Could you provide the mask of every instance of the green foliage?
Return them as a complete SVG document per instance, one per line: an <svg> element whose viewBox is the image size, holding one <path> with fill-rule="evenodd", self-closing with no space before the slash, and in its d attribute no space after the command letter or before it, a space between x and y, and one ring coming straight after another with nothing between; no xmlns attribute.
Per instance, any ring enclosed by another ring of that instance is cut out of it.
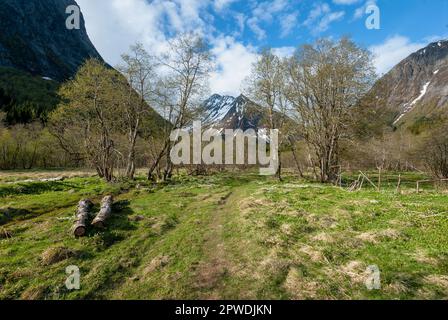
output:
<svg viewBox="0 0 448 320"><path fill-rule="evenodd" d="M416 119L408 126L408 130L415 135L419 135L423 133L432 129L441 123L441 121L439 118L423 116L421 116Z"/></svg>
<svg viewBox="0 0 448 320"><path fill-rule="evenodd" d="M59 148L57 140L50 134L48 130L39 123L24 124L19 124L5 128L0 127L0 169L6 170L15 169L29 169L37 167L43 168L69 166L74 166L75 164L67 159L66 154Z"/></svg>
<svg viewBox="0 0 448 320"><path fill-rule="evenodd" d="M0 67L0 111L6 112L6 121L8 124L27 123L37 120L46 121L50 112L55 109L59 101L57 94L59 85L56 81L45 80L40 77L31 75L25 72L10 68Z"/></svg>

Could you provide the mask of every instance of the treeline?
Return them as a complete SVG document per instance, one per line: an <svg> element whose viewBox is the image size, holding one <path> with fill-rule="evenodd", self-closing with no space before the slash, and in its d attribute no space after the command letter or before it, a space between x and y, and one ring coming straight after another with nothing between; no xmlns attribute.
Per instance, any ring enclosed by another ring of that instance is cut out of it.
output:
<svg viewBox="0 0 448 320"><path fill-rule="evenodd" d="M173 143L169 137L173 128L183 128L197 116L205 94L206 83L211 69L211 57L208 46L198 37L192 34L183 34L171 42L168 49L165 53L155 56L151 55L139 44L132 46L129 53L122 56L122 63L113 70L97 60L89 60L81 67L74 79L63 84L59 91L61 102L56 111L51 114L48 124L49 130L58 141L62 149L74 159L78 159L97 170L98 175L109 182L120 176L124 176L130 179L134 178L136 168L144 162L144 166L148 168L147 175L148 179L170 179L174 168L169 158Z"/></svg>
<svg viewBox="0 0 448 320"><path fill-rule="evenodd" d="M247 82L247 95L266 109L269 128L280 129L280 149L292 151L299 173L310 172L315 179L324 182L337 182L341 177L341 173L362 168L369 170L425 171L439 178L448 178L448 121L443 114L428 116L408 126L395 127L393 121L397 116L386 104L378 108L368 99L377 99L371 90L377 79L372 62L373 58L370 52L358 46L349 39L343 38L337 42L326 39L319 40L313 44L301 46L291 58L281 58L275 55L273 50L264 50L252 69L252 73ZM281 179L281 165L277 174ZM284 117L274 116L279 113Z"/></svg>
<svg viewBox="0 0 448 320"><path fill-rule="evenodd" d="M207 82L213 67L213 58L208 44L194 34L183 34L170 42L165 53L150 55L140 43L132 46L127 54L123 54L121 64L113 69L96 60L86 61L73 79L61 85L58 90L56 110L41 115L34 123L35 115L25 124L14 124L10 113L3 114L3 125L0 129L0 169L24 169L36 167L64 167L87 166L95 169L108 182L121 176L133 179L137 168L147 167L147 179L171 179L174 168L169 156L174 144L170 138L171 130L188 126L201 115L203 102L208 95ZM338 182L341 172L361 168L391 170L426 170L438 177L448 177L448 146L446 122L442 119L426 127L424 123L406 128L394 128L391 124L394 116L386 106L380 110L370 108L367 94L376 80L371 54L347 38L336 41L324 39L300 47L292 57L282 58L269 49L263 50L245 82L244 94L257 103L263 116L261 124L265 129L279 129L280 165L276 174L281 180L283 166L294 166L301 176L310 175L322 182ZM192 173L203 173L208 169L200 165L187 168Z"/></svg>
<svg viewBox="0 0 448 320"><path fill-rule="evenodd" d="M71 167L79 165L74 162L66 153L62 151L53 135L39 122L28 124L19 124L7 127L0 125L0 170L17 169L47 168L62 167ZM0 114L0 118L5 117L5 114Z"/></svg>

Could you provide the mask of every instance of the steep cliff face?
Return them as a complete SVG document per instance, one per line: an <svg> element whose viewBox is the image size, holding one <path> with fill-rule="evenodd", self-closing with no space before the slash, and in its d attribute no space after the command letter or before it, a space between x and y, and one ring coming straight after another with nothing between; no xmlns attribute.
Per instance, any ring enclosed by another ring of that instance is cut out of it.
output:
<svg viewBox="0 0 448 320"><path fill-rule="evenodd" d="M432 117L448 110L448 41L439 41L433 43L422 49L412 54L397 65L376 84L369 95L371 103L376 108L389 110L392 116L390 119L391 124L397 126L414 121L420 117Z"/></svg>
<svg viewBox="0 0 448 320"><path fill-rule="evenodd" d="M88 37L82 15L80 21L80 29L67 30L66 25L67 16L66 8L71 5L77 5L74 0L0 0L0 66L13 68L28 72L35 75L60 81L66 80L75 74L80 65L89 57L102 59Z"/></svg>

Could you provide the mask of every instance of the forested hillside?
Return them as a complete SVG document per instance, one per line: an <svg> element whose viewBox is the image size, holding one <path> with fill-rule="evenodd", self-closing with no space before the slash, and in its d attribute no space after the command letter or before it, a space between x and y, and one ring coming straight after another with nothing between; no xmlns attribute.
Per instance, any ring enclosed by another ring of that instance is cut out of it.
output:
<svg viewBox="0 0 448 320"><path fill-rule="evenodd" d="M42 77L34 76L21 70L10 68L0 67L0 110L7 114L5 120L7 124L12 125L19 123L28 123L39 120L45 123L48 118L49 113L54 110L59 102L57 91L60 85L57 81L43 79Z"/></svg>

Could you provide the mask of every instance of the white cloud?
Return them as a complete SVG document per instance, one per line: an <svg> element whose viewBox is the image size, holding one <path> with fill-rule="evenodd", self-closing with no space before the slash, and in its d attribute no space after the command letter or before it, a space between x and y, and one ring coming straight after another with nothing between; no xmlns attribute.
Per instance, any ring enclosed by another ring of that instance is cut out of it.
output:
<svg viewBox="0 0 448 320"><path fill-rule="evenodd" d="M312 33L316 35L327 30L332 22L340 20L344 17L345 13L344 11L333 12L330 7L327 3L321 4L316 4L310 12L307 19L305 20L304 25L311 29Z"/></svg>
<svg viewBox="0 0 448 320"><path fill-rule="evenodd" d="M238 33L242 34L244 32L245 28L246 16L244 14L240 13L236 13L235 12L234 17L237 23L238 29Z"/></svg>
<svg viewBox="0 0 448 320"><path fill-rule="evenodd" d="M217 70L211 75L210 84L211 92L220 94L238 96L241 92L241 85L243 81L250 73L252 65L257 59L258 55L255 48L250 46L245 46L231 37L222 37L214 41L212 52L216 58Z"/></svg>
<svg viewBox="0 0 448 320"><path fill-rule="evenodd" d="M289 35L294 29L297 26L299 13L300 12L296 11L291 13L284 16L280 22L281 30L281 37L285 37Z"/></svg>
<svg viewBox="0 0 448 320"><path fill-rule="evenodd" d="M319 4L314 6L314 7L310 12L308 16L308 17L304 23L306 26L310 26L313 23L321 16L331 11L331 10L328 4L324 3L325 4Z"/></svg>
<svg viewBox="0 0 448 320"><path fill-rule="evenodd" d="M265 1L257 3L255 1L254 4L255 4L252 9L252 16L248 19L247 23L249 27L259 40L263 40L266 36L266 32L261 26L261 24L266 23L271 24L274 20L275 15L286 11L290 6L290 0L275 0L271 1Z"/></svg>
<svg viewBox="0 0 448 320"><path fill-rule="evenodd" d="M372 5L376 5L376 1L378 0L367 0L362 6L357 8L354 13L353 19L356 20L361 18L366 14L366 10L368 6Z"/></svg>
<svg viewBox="0 0 448 320"><path fill-rule="evenodd" d="M233 3L239 0L215 0L214 2L214 6L215 10L219 12L227 8Z"/></svg>
<svg viewBox="0 0 448 320"><path fill-rule="evenodd" d="M207 1L203 0L155 0L151 2L144 0L78 0L86 21L86 26L91 40L105 60L112 65L117 65L120 61L121 54L127 51L131 45L138 41L143 43L148 51L156 53L164 51L167 46L168 35L173 36L177 33L192 30L201 33L212 43L212 54L216 55L217 71L213 73L210 82L210 87L213 92L239 94L242 80L249 74L251 66L257 56L255 48L238 43L232 37L213 36L214 29L207 24L205 19L206 13L204 9ZM241 33L244 28L245 17L241 16L237 18Z"/></svg>
<svg viewBox="0 0 448 320"><path fill-rule="evenodd" d="M334 3L340 5L352 5L356 3L360 2L360 0L333 0Z"/></svg>
<svg viewBox="0 0 448 320"><path fill-rule="evenodd" d="M344 11L340 11L336 12L332 12L324 16L320 21L317 26L314 30L315 33L319 33L328 30L329 27L332 22L338 21L342 19L344 17L345 13Z"/></svg>
<svg viewBox="0 0 448 320"><path fill-rule="evenodd" d="M286 46L284 47L274 48L272 49L273 53L281 58L285 58L293 56L296 50L296 47Z"/></svg>
<svg viewBox="0 0 448 320"><path fill-rule="evenodd" d="M258 18L254 17L253 17L247 20L247 22L248 26L256 36L258 40L262 40L266 38L267 35L265 30L260 27L259 24L260 22Z"/></svg>
<svg viewBox="0 0 448 320"><path fill-rule="evenodd" d="M165 46L167 38L166 34L174 34L194 30L204 33L206 29L209 34L214 28L205 28L207 15L202 14L207 5L207 0L172 0L168 1L162 0L154 0L150 2L143 0L77 0L84 15L89 36L97 49L106 61L113 65L119 62L121 54L137 41L141 42L149 49L156 52Z"/></svg>
<svg viewBox="0 0 448 320"><path fill-rule="evenodd" d="M368 49L373 53L374 57L374 64L379 75L387 73L391 69L397 64L408 56L412 53L419 50L427 45L427 43L421 42L412 42L406 37L397 35L387 39L384 43L377 45L372 46Z"/></svg>

